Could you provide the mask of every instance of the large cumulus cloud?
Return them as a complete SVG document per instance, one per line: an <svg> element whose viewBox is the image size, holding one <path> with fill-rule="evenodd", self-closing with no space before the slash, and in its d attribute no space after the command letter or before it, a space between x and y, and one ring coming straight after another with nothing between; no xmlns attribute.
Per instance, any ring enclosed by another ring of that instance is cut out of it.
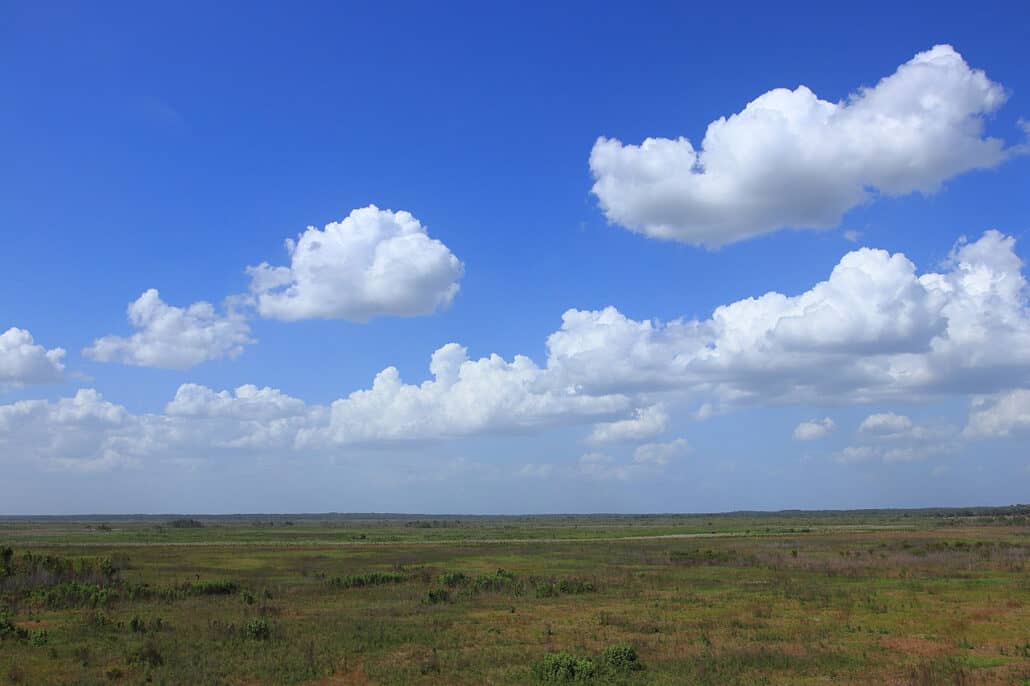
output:
<svg viewBox="0 0 1030 686"><path fill-rule="evenodd" d="M372 205L353 211L341 221L328 224L322 230L311 226L297 238L286 242L291 261L289 266L274 266L264 263L247 269L261 316L286 320L317 318L363 321L382 315L407 316L427 314L450 304L458 291L463 265L444 243L430 237L420 222L408 212L383 210Z"/></svg>
<svg viewBox="0 0 1030 686"><path fill-rule="evenodd" d="M984 122L1007 98L1003 87L969 66L951 46L939 45L917 55L872 88L861 88L840 103L823 100L804 85L792 90L780 88L762 94L737 113L711 122L699 149L686 138L648 138L639 145L624 144L615 138L599 137L592 150L589 164L595 180L593 191L610 221L651 237L715 247L783 228L824 228L836 226L845 212L879 194L898 196L914 192L932 193L946 180L965 171L995 166L1009 154L1002 141L984 135Z"/></svg>
<svg viewBox="0 0 1030 686"><path fill-rule="evenodd" d="M0 391L6 386L21 386L25 385L57 382L63 379L65 350L61 348L48 349L36 343L31 333L24 329L12 327L0 334Z"/></svg>

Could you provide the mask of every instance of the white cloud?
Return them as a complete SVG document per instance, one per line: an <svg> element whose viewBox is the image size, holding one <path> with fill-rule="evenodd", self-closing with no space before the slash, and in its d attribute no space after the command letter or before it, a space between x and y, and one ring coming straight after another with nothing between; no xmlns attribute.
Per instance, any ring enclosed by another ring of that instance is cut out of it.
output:
<svg viewBox="0 0 1030 686"><path fill-rule="evenodd" d="M562 328L548 338L548 368L557 383L589 393L622 393L675 389L716 396L722 402L811 402L828 400L858 402L895 398L908 400L934 393L987 393L1030 385L1030 313L1027 302L1027 286L1012 238L990 230L974 243L959 242L942 271L918 275L914 264L903 255L863 247L845 255L826 280L795 297L773 292L718 307L707 320L634 321L612 308L596 311L568 310L563 316Z"/></svg>
<svg viewBox="0 0 1030 686"><path fill-rule="evenodd" d="M957 428L946 424L917 424L908 417L891 412L871 414L862 421L855 436L861 444L849 446L835 455L837 462L852 463L868 461L879 461L890 463L910 462L952 453L959 449Z"/></svg>
<svg viewBox="0 0 1030 686"><path fill-rule="evenodd" d="M633 463L639 465L645 465L657 467L663 467L676 458L688 453L691 449L688 441L682 437L668 442L660 443L650 443L639 446L633 452Z"/></svg>
<svg viewBox="0 0 1030 686"><path fill-rule="evenodd" d="M859 432L873 436L886 438L907 435L913 431L913 423L909 417L891 412L871 414L863 420L858 428Z"/></svg>
<svg viewBox="0 0 1030 686"><path fill-rule="evenodd" d="M325 407L309 406L274 389L243 386L232 392L217 392L202 386L187 384L181 386L162 414L132 414L123 407L109 402L93 389L80 389L74 397L55 401L29 400L0 406L0 462L29 462L50 469L81 471L105 471L153 460L192 461L226 458L233 455L258 456L281 456L294 450L297 435L303 429L327 424L328 415Z"/></svg>
<svg viewBox="0 0 1030 686"><path fill-rule="evenodd" d="M829 416L820 420L816 419L799 423L793 432L793 439L800 441L810 441L820 439L824 437L835 430L836 426L833 420Z"/></svg>
<svg viewBox="0 0 1030 686"><path fill-rule="evenodd" d="M525 356L516 356L511 363L496 355L476 360L468 359L466 348L452 342L433 352L430 367L433 378L419 385L405 384L394 367L386 368L377 375L370 389L356 391L332 404L329 427L302 435L304 442L344 443L450 437L489 431L512 431L571 421L587 421L625 411L629 400L621 395L585 395L568 388L557 388L550 384L546 373Z"/></svg>
<svg viewBox="0 0 1030 686"><path fill-rule="evenodd" d="M128 337L106 336L95 340L92 346L84 350L83 354L92 359L103 362L116 362L137 366L185 369L209 360L238 356L246 344L254 343L246 320L231 308L225 315L219 314L211 304L201 301L184 308L172 306L165 303L156 289L149 289L128 306L128 319L137 332Z"/></svg>
<svg viewBox="0 0 1030 686"><path fill-rule="evenodd" d="M591 150L590 165L595 181L593 190L609 220L650 237L716 247L782 228L827 228L837 225L845 212L879 194L895 197L913 192L932 193L946 180L965 171L995 166L1010 154L1000 140L983 136L984 120L1007 99L1003 87L989 80L983 71L971 69L953 47L940 45L918 54L872 88L862 88L839 103L822 100L804 86L768 91L748 104L741 112L710 122L699 150L687 139L647 138L639 147L601 136Z"/></svg>
<svg viewBox="0 0 1030 686"><path fill-rule="evenodd" d="M617 464L613 458L603 453L597 452L590 452L581 456L577 463L577 470L581 475L600 480L616 479L621 480L627 480L632 474L632 466Z"/></svg>
<svg viewBox="0 0 1030 686"><path fill-rule="evenodd" d="M959 242L940 271L919 275L907 257L864 248L845 255L827 280L796 296L772 293L718 307L707 320L633 321L614 309L565 312L561 329L547 339L547 363L541 366L525 356L469 358L466 348L452 342L432 354L429 379L419 384L405 383L394 366L380 371L370 386L347 394L326 407L306 404L275 389L245 385L231 392L190 384L182 385L162 414L131 416L100 431L92 453L77 439L67 443L71 455L98 455L102 447L125 463L146 458L214 458L234 454L328 453L357 444L443 439L489 433L538 431L550 426L596 424L585 438L602 443L646 439L665 427L667 418L655 395L682 405L728 411L747 405L913 401L941 395L1000 394L1030 387L1030 319L1026 284L1012 239L991 230L975 242ZM944 451L957 434L949 427L914 424L900 432L900 414L868 418L855 437L866 444L840 455L840 460L875 459L901 461ZM44 455L37 446L58 445L65 426L50 414L51 428L28 435L17 421L0 427L0 439L20 448L2 454ZM967 433L999 434L1023 420L988 421L989 414L1021 417L997 396L976 406ZM642 446L638 461L615 463L607 472L623 479L661 462L660 450ZM1014 394L1008 402L1018 409L1024 397ZM52 464L60 451L54 449L46 457ZM895 430L874 432L894 422Z"/></svg>
<svg viewBox="0 0 1030 686"><path fill-rule="evenodd" d="M1020 432L1030 429L1030 390L1018 389L990 397L979 397L974 399L964 435L973 438L993 438L1006 437L1015 432Z"/></svg>
<svg viewBox="0 0 1030 686"><path fill-rule="evenodd" d="M0 453L5 454L8 460L33 460L41 462L46 468L82 471L101 471L120 464L132 464L132 456L119 451L117 446L120 433L133 419L123 407L107 402L93 389L82 389L73 397L51 402L43 400L28 400L0 406Z"/></svg>
<svg viewBox="0 0 1030 686"><path fill-rule="evenodd" d="M517 476L524 478L543 479L549 478L552 474L554 470L553 465L545 463L526 463L517 472Z"/></svg>
<svg viewBox="0 0 1030 686"><path fill-rule="evenodd" d="M47 349L40 345L36 344L30 331L13 327L0 334L0 391L6 386L20 386L28 384L39 384L57 382L63 380L64 368L62 361L66 353L62 348Z"/></svg>
<svg viewBox="0 0 1030 686"><path fill-rule="evenodd" d="M835 455L836 461L842 464L849 464L878 461L889 464L896 463L904 463L924 460L954 452L957 447L940 444L927 444L907 446L857 445L849 446Z"/></svg>
<svg viewBox="0 0 1030 686"><path fill-rule="evenodd" d="M277 389L247 385L240 386L233 392L225 391L217 392L204 386L190 383L181 385L172 401L166 406L166 414L176 416L229 417L262 421L302 415L306 410L305 403L299 399L288 396Z"/></svg>
<svg viewBox="0 0 1030 686"><path fill-rule="evenodd" d="M663 405L658 404L647 407L636 409L632 418L603 423L595 424L587 440L591 444L600 444L622 442L635 442L649 439L660 434L665 431L668 421L668 415Z"/></svg>
<svg viewBox="0 0 1030 686"><path fill-rule="evenodd" d="M703 402L693 414L693 418L697 421L705 421L714 416L718 411L710 402Z"/></svg>
<svg viewBox="0 0 1030 686"><path fill-rule="evenodd" d="M291 265L274 267L265 263L247 269L260 314L265 317L289 320L316 318L361 321L384 315L407 316L427 314L450 304L458 291L463 265L442 242L431 238L417 219L408 212L384 210L371 206L353 211L342 221L328 224L321 230L311 226L296 239L285 242L291 258Z"/></svg>
<svg viewBox="0 0 1030 686"><path fill-rule="evenodd" d="M858 242L862 236L862 232L855 230L845 230L842 234L844 238L850 242Z"/></svg>
<svg viewBox="0 0 1030 686"><path fill-rule="evenodd" d="M606 453L598 452L589 452L580 457L576 465L576 470L580 475L599 480L618 480L623 481L661 474L671 461L686 454L691 450L687 439L680 438L664 443L651 443L638 446L634 451L630 462L619 462Z"/></svg>

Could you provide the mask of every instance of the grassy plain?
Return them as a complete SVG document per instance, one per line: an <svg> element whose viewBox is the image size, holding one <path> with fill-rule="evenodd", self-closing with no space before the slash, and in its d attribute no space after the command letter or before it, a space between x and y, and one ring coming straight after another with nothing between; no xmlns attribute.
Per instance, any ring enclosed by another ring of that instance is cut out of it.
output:
<svg viewBox="0 0 1030 686"><path fill-rule="evenodd" d="M0 522L0 683L49 684L519 684L552 683L643 684L1030 684L1030 507L1003 509L756 513L681 516L415 517L377 515L316 515L221 517L8 518Z"/></svg>

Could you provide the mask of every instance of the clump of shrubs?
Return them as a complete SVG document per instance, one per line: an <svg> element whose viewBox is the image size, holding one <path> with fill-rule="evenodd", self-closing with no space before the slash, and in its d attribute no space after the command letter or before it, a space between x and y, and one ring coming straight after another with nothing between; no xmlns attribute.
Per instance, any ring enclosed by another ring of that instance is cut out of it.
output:
<svg viewBox="0 0 1030 686"><path fill-rule="evenodd" d="M11 575L13 571L12 563L14 552L12 548L8 546L0 547L0 578Z"/></svg>
<svg viewBox="0 0 1030 686"><path fill-rule="evenodd" d="M0 551L0 591L30 591L38 589L44 589L71 583L105 587L117 584L121 566L109 557L97 558L69 558L53 555L27 552L17 558L10 547L2 547Z"/></svg>
<svg viewBox="0 0 1030 686"><path fill-rule="evenodd" d="M619 673L623 673L638 670L642 668L638 656L634 647L627 643L620 643L608 647L603 650L600 657L600 661L603 666L609 670Z"/></svg>
<svg viewBox="0 0 1030 686"><path fill-rule="evenodd" d="M326 582L332 587L345 589L388 584L401 583L407 580L407 575L397 572L386 572L377 571L359 575L338 576L331 578Z"/></svg>
<svg viewBox="0 0 1030 686"><path fill-rule="evenodd" d="M26 640L30 637L28 630L17 626L5 615L0 614L0 641L9 639Z"/></svg>
<svg viewBox="0 0 1030 686"><path fill-rule="evenodd" d="M446 572L437 576L436 581L442 586L452 589L462 589L463 595L474 595L480 593L509 593L513 595L520 595L524 590L524 585L513 572L498 568L493 574L479 575L473 577L461 572Z"/></svg>
<svg viewBox="0 0 1030 686"><path fill-rule="evenodd" d="M75 607L87 607L94 608L105 607L118 597L116 589L89 583L81 583L72 581L36 591L33 595L34 600L47 607L57 609Z"/></svg>
<svg viewBox="0 0 1030 686"><path fill-rule="evenodd" d="M539 580L535 582L535 590L537 598L554 597L559 595L593 593L596 589L592 582L575 578L564 578L557 580Z"/></svg>
<svg viewBox="0 0 1030 686"><path fill-rule="evenodd" d="M537 680L546 683L583 683L592 680L597 672L597 667L593 660L573 655L565 651L557 653L549 653L533 666L533 673Z"/></svg>
<svg viewBox="0 0 1030 686"><path fill-rule="evenodd" d="M271 626L268 620L261 618L249 620L242 628L242 635L247 639L266 641L271 638Z"/></svg>
<svg viewBox="0 0 1030 686"><path fill-rule="evenodd" d="M138 616L134 616L131 620L129 625L130 629L133 633L140 633L159 632L165 627L162 618L158 617L148 622Z"/></svg>
<svg viewBox="0 0 1030 686"><path fill-rule="evenodd" d="M128 662L151 667L158 667L164 664L164 658L156 644L152 639L147 639L144 644L134 651L128 657Z"/></svg>
<svg viewBox="0 0 1030 686"><path fill-rule="evenodd" d="M225 580L221 581L187 582L181 585L180 588L186 595L231 595L237 593L240 588L239 583L232 581Z"/></svg>
<svg viewBox="0 0 1030 686"><path fill-rule="evenodd" d="M593 683L599 680L606 681L610 678L624 676L628 673L642 669L638 656L634 647L624 642L605 648L598 657L592 658L574 655L565 651L546 654L540 661L533 665L532 671L534 676L539 682L550 683Z"/></svg>
<svg viewBox="0 0 1030 686"><path fill-rule="evenodd" d="M444 588L440 588L436 589L432 589L428 592L426 602L429 604L440 604L448 602L450 599L450 592Z"/></svg>
<svg viewBox="0 0 1030 686"><path fill-rule="evenodd" d="M203 528L204 526L203 522L193 519L183 518L181 519L177 519L167 522L169 527L182 529Z"/></svg>
<svg viewBox="0 0 1030 686"><path fill-rule="evenodd" d="M442 585L453 588L459 586L463 586L469 583L470 577L464 573L458 572L447 572L438 576L437 581Z"/></svg>
<svg viewBox="0 0 1030 686"><path fill-rule="evenodd" d="M516 575L512 572L503 569L499 569L491 575L481 575L476 577L472 584L473 590L484 592L504 592L509 591L517 593L520 590L517 581Z"/></svg>

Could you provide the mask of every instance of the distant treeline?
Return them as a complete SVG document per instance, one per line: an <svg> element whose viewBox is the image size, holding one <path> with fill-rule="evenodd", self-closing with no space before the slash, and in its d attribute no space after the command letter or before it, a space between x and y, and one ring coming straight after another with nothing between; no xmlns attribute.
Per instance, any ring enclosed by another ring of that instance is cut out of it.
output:
<svg viewBox="0 0 1030 686"><path fill-rule="evenodd" d="M0 521L13 522L132 522L171 523L181 521L219 523L241 522L268 525L288 525L295 522L349 522L353 523L404 522L419 528L425 523L447 522L446 526L493 521L502 521L514 524L526 522L542 523L546 522L565 523L607 521L628 523L675 519L688 520L706 518L830 518L869 517L892 518L917 517L949 518L960 517L1030 517L1030 503L1005 506L831 510L734 511L719 513L664 513L630 514L609 513L573 514L477 515L439 514L435 515L388 513L328 513L264 514L122 515L0 515Z"/></svg>

